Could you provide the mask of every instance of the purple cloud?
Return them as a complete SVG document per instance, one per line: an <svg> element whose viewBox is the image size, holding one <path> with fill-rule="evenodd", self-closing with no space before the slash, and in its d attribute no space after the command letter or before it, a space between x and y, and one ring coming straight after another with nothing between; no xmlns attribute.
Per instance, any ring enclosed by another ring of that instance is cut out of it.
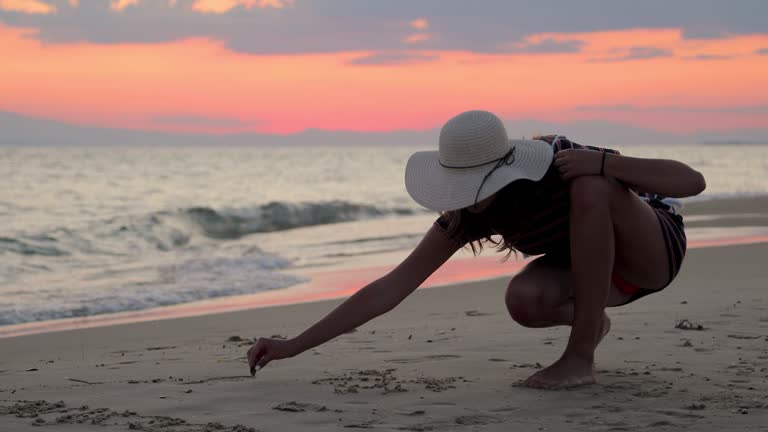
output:
<svg viewBox="0 0 768 432"><path fill-rule="evenodd" d="M439 56L435 55L427 55L402 52L394 52L392 53L376 53L371 55L355 58L348 62L349 64L358 65L397 65L428 62L439 60Z"/></svg>
<svg viewBox="0 0 768 432"><path fill-rule="evenodd" d="M692 56L688 56L682 57L682 59L689 60L728 60L738 57L733 55L727 55L705 54L699 54Z"/></svg>
<svg viewBox="0 0 768 432"><path fill-rule="evenodd" d="M594 58L587 60L590 62L604 62L623 61L641 59L649 59L653 58L670 57L674 55L671 51L655 47L638 46L634 47L631 47L628 53L615 57Z"/></svg>
<svg viewBox="0 0 768 432"><path fill-rule="evenodd" d="M39 39L50 44L78 41L97 43L147 43L168 41L191 37L209 37L221 40L234 51L257 54L355 51L398 51L406 49L402 41L414 32L413 21L428 23L429 33L436 36L412 45L411 50L465 50L480 53L521 52L510 41L524 41L526 37L545 31L566 33L637 28L681 28L685 38L718 37L737 34L768 34L768 2L761 0L742 0L735 2L708 0L644 0L581 0L576 8L570 0L548 0L540 2L511 2L507 0L484 0L480 2L461 0L396 0L373 2L354 0L295 0L290 7L280 8L237 7L220 14L205 14L192 9L195 0L143 0L121 11L111 10L109 1L81 1L78 7L69 7L69 0L45 0L57 10L51 14L29 14L5 10L0 10L0 23L11 26L39 28ZM573 52L580 48L576 41L557 42L548 41L526 48L531 52ZM642 51L630 54L631 58L649 58L662 53Z"/></svg>

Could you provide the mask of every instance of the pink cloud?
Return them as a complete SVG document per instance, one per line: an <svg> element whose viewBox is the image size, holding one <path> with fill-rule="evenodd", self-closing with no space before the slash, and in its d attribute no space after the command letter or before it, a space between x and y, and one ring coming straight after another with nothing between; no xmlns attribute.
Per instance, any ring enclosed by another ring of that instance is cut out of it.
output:
<svg viewBox="0 0 768 432"><path fill-rule="evenodd" d="M110 8L113 10L118 11L122 11L128 7L133 5L137 5L139 1L140 0L112 0L110 4Z"/></svg>
<svg viewBox="0 0 768 432"><path fill-rule="evenodd" d="M30 14L48 14L56 12L56 7L41 1L35 0L0 0L0 10L19 12Z"/></svg>
<svg viewBox="0 0 768 432"><path fill-rule="evenodd" d="M222 14L228 12L236 7L241 6L249 10L255 7L262 8L271 8L280 9L294 4L294 0L196 0L192 7L193 10L203 13L211 13Z"/></svg>

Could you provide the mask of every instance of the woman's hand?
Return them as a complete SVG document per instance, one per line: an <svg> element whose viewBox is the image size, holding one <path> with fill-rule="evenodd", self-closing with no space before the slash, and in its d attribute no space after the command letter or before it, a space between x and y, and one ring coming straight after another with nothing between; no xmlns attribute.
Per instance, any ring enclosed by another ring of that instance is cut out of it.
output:
<svg viewBox="0 0 768 432"><path fill-rule="evenodd" d="M558 169L563 179L568 180L576 177L588 175L599 175L601 167L603 152L583 149L566 149L557 152L554 156L554 164ZM610 156L606 155L606 158Z"/></svg>
<svg viewBox="0 0 768 432"><path fill-rule="evenodd" d="M272 360L288 358L293 357L301 352L294 339L287 340L270 338L258 338L257 342L248 350L247 354L251 375L253 376L255 372L262 368Z"/></svg>

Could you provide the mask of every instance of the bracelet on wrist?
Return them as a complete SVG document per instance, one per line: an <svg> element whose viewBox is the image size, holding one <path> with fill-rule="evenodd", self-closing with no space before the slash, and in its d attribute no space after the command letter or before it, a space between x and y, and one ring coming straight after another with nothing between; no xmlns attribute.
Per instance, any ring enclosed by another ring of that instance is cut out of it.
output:
<svg viewBox="0 0 768 432"><path fill-rule="evenodd" d="M604 151L602 157L600 173L601 176L604 176L604 168L605 160L607 152Z"/></svg>

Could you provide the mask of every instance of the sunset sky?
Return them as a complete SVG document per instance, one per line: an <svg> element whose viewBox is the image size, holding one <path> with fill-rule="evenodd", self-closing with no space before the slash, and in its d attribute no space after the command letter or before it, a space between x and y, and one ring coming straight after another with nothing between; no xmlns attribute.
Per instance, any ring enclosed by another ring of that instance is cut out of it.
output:
<svg viewBox="0 0 768 432"><path fill-rule="evenodd" d="M366 131L424 130L438 127L450 116L468 109L488 109L509 120L532 119L560 123L596 119L658 131L682 133L768 127L768 1L656 0L614 1L401 0L0 0L0 111L80 125L159 131L216 133L247 132L290 134L309 129Z"/></svg>

